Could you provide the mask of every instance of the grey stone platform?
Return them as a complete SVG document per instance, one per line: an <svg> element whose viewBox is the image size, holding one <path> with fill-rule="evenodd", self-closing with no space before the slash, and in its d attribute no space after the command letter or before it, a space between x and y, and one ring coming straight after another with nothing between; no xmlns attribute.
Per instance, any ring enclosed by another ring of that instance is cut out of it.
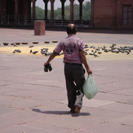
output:
<svg viewBox="0 0 133 133"><path fill-rule="evenodd" d="M52 72L46 73L43 72L43 64L46 60L46 57L34 56L24 56L16 55L0 54L0 133L133 133L133 60L102 61L88 61L93 72L94 77L99 89L99 92L94 99L90 100L90 101L84 98L84 103L83 107L79 116L73 116L69 113L69 109L67 107L67 99L65 86L65 82L63 72L63 66L62 59L56 59L52 62L53 70Z"/></svg>
<svg viewBox="0 0 133 133"><path fill-rule="evenodd" d="M66 35L67 34L63 31L46 31L46 35L44 36L34 36L34 31L32 30L14 29L12 29L0 28L0 43L5 42L12 42L10 43L17 42L28 42L37 41L41 42L48 41L59 41L63 39ZM77 35L86 42L91 43L109 43L114 44L112 43L121 44L133 44L133 32L130 31L125 34L124 33L119 31L120 32L114 31L103 31L97 30L99 31L78 32Z"/></svg>

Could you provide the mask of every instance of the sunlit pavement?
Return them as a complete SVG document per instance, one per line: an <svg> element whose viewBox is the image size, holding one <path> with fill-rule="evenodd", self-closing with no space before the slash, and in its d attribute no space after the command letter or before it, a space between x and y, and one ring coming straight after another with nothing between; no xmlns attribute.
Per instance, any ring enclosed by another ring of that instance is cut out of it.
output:
<svg viewBox="0 0 133 133"><path fill-rule="evenodd" d="M103 133L133 133L133 83L132 85L133 78L133 60L120 60L100 61L88 60L90 66L93 72L93 75L99 89L99 91L95 98L91 100L84 99L84 103L83 107L79 116L73 116L69 113L69 109L67 107L67 98L66 93L64 76L63 69L63 63L61 58L55 59L52 63L53 68L52 72L45 73L43 70L43 63L46 61L47 57L35 56L25 56L9 54L0 54L0 133L56 133ZM28 35L33 32L28 30L25 34L23 32L24 37L22 38L19 36L12 34L7 35L7 42L11 35L16 37L11 37L15 41L21 41L25 40L30 39L29 41L33 41ZM130 42L132 41L129 34L126 39ZM51 32L51 37L53 41L52 35L56 32ZM65 36L65 32L64 35L60 34L61 37ZM44 38L42 37L36 37L39 38Z"/></svg>
<svg viewBox="0 0 133 133"><path fill-rule="evenodd" d="M14 29L12 29L0 28L0 43L3 42L28 42L37 41L41 42L48 41L59 41L61 40L67 35L66 32L62 31L46 31L46 32L45 36L34 36L34 31L32 30ZM106 30L102 31L99 30L95 31L90 30L90 32L78 32L77 34L80 38L84 40L84 42L95 43L105 43L127 44L133 44L133 32L130 31L125 34L121 31L110 31Z"/></svg>

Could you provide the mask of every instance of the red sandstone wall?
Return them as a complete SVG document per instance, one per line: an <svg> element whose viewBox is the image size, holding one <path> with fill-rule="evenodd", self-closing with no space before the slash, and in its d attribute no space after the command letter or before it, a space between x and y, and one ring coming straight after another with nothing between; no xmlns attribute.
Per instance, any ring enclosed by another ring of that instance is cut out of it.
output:
<svg viewBox="0 0 133 133"><path fill-rule="evenodd" d="M94 4L94 24L96 28L109 28L113 26L114 20L113 22L114 14L114 10L115 4L114 0L93 0L95 1Z"/></svg>
<svg viewBox="0 0 133 133"><path fill-rule="evenodd" d="M124 26L122 23L122 5L126 5L124 4L128 5L131 4L132 6L132 13L133 11L133 0L117 0L117 27L120 28L124 28L133 29L133 12L132 15L132 23L130 25Z"/></svg>
<svg viewBox="0 0 133 133"><path fill-rule="evenodd" d="M132 24L125 26L123 26L122 21L122 5L125 4L132 4L132 8L133 6L133 0L92 0L93 2L93 21L95 28L133 28L133 21ZM132 17L133 19L133 16Z"/></svg>

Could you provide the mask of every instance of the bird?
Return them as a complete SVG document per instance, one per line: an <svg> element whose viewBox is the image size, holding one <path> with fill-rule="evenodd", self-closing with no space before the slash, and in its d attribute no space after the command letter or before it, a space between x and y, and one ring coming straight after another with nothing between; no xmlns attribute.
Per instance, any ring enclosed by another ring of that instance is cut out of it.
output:
<svg viewBox="0 0 133 133"><path fill-rule="evenodd" d="M16 44L15 43L11 43L12 46L16 46Z"/></svg>
<svg viewBox="0 0 133 133"><path fill-rule="evenodd" d="M22 42L23 45L24 43L24 45L29 43L25 42Z"/></svg>
<svg viewBox="0 0 133 133"><path fill-rule="evenodd" d="M28 47L30 48L35 47L32 45L30 46Z"/></svg>
<svg viewBox="0 0 133 133"><path fill-rule="evenodd" d="M88 45L86 43L85 48L88 48Z"/></svg>
<svg viewBox="0 0 133 133"><path fill-rule="evenodd" d="M34 54L38 53L38 51L33 51L35 52L31 52Z"/></svg>
<svg viewBox="0 0 133 133"><path fill-rule="evenodd" d="M6 46L10 43L3 43L4 46Z"/></svg>
<svg viewBox="0 0 133 133"><path fill-rule="evenodd" d="M32 53L32 50L30 50L30 53Z"/></svg>
<svg viewBox="0 0 133 133"><path fill-rule="evenodd" d="M52 41L52 43L58 43L58 41Z"/></svg>
<svg viewBox="0 0 133 133"><path fill-rule="evenodd" d="M42 56L43 55L47 55L48 51L48 48L42 48L41 51Z"/></svg>
<svg viewBox="0 0 133 133"><path fill-rule="evenodd" d="M103 53L99 51L98 54L102 54Z"/></svg>
<svg viewBox="0 0 133 133"><path fill-rule="evenodd" d="M49 41L45 41L44 43L51 43Z"/></svg>
<svg viewBox="0 0 133 133"><path fill-rule="evenodd" d="M16 49L12 52L15 53L21 53L21 50L17 49Z"/></svg>
<svg viewBox="0 0 133 133"><path fill-rule="evenodd" d="M16 42L16 45L20 45L20 43L18 42Z"/></svg>
<svg viewBox="0 0 133 133"><path fill-rule="evenodd" d="M31 42L34 44L38 44L40 42Z"/></svg>

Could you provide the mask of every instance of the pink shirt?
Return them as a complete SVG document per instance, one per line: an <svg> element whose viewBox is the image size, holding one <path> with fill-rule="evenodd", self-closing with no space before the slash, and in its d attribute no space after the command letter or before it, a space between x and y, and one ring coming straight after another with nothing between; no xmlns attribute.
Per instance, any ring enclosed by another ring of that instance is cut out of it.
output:
<svg viewBox="0 0 133 133"><path fill-rule="evenodd" d="M76 35L72 35L67 37L59 43L55 49L54 52L58 53L59 54L63 49L64 57L64 62L67 63L74 63L81 64L80 55L80 51L83 51L85 46L85 45L81 39L79 39Z"/></svg>

